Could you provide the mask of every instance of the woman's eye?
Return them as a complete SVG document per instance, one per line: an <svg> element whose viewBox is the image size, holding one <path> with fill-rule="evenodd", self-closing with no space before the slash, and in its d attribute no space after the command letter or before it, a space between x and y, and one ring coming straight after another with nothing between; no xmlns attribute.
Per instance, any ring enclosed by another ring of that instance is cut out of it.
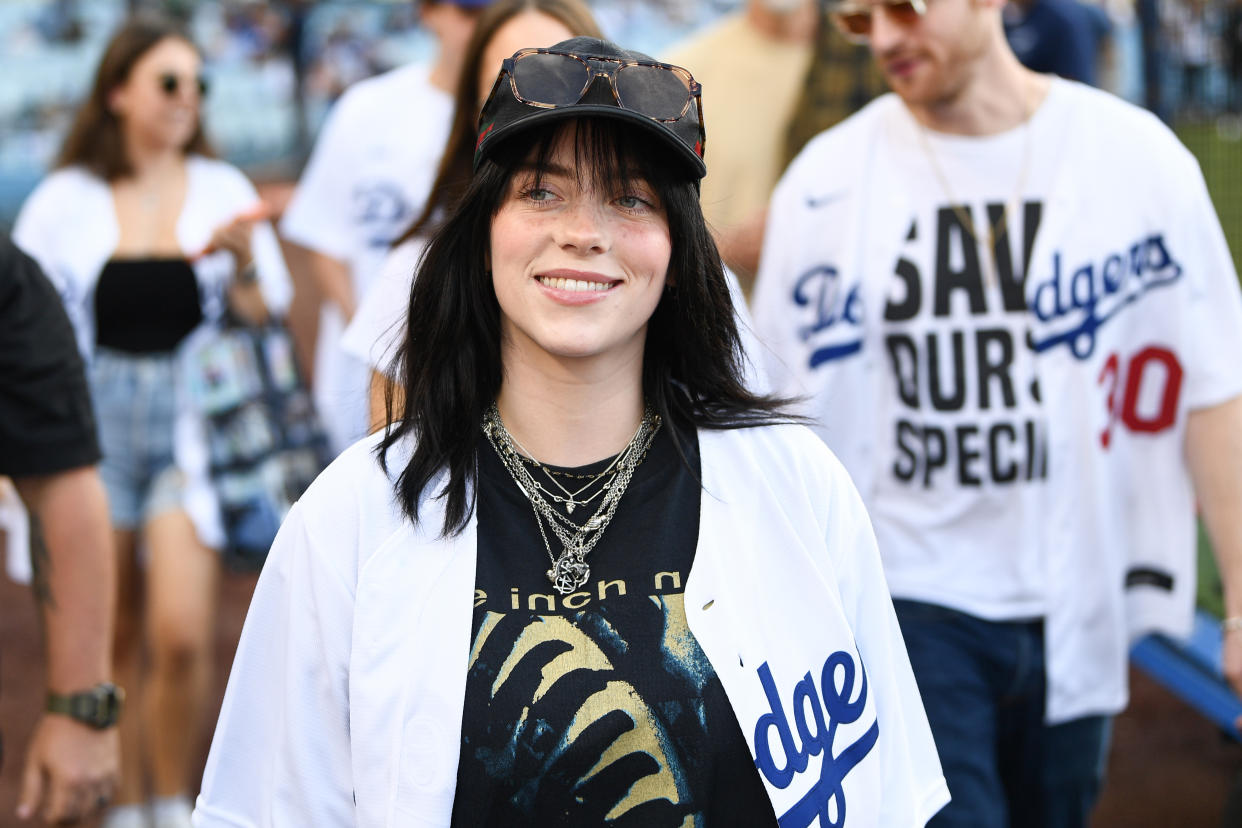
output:
<svg viewBox="0 0 1242 828"><path fill-rule="evenodd" d="M628 194L622 196L618 199L618 203L622 208L632 210L641 209L650 205L647 200L637 195Z"/></svg>
<svg viewBox="0 0 1242 828"><path fill-rule="evenodd" d="M526 191L526 197L530 200L536 202L544 202L553 199L554 195L551 190L545 188L533 187Z"/></svg>

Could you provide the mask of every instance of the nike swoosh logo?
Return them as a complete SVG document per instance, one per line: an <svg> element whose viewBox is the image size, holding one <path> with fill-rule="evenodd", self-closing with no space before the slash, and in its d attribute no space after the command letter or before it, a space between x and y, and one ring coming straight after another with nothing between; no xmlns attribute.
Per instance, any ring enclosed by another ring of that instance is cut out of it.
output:
<svg viewBox="0 0 1242 828"><path fill-rule="evenodd" d="M805 201L808 208L813 209L817 209L839 200L846 195L846 191L836 191L825 195L817 196L806 196Z"/></svg>

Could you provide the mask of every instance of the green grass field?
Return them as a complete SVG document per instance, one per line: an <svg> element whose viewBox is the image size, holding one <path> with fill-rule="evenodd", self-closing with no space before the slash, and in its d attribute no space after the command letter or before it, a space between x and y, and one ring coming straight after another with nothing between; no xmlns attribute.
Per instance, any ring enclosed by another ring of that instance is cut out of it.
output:
<svg viewBox="0 0 1242 828"><path fill-rule="evenodd" d="M1234 259L1235 269L1242 274L1242 124L1235 125L1232 129L1218 129L1215 123L1184 124L1176 129L1177 134L1199 161ZM1223 616L1223 603L1220 580L1206 535L1201 528L1199 542L1199 559L1198 604L1218 616Z"/></svg>
<svg viewBox="0 0 1242 828"><path fill-rule="evenodd" d="M1176 128L1176 133L1199 161L1234 258L1235 269L1242 273L1242 124L1235 125L1232 132L1227 129L1218 129L1214 122L1181 125Z"/></svg>

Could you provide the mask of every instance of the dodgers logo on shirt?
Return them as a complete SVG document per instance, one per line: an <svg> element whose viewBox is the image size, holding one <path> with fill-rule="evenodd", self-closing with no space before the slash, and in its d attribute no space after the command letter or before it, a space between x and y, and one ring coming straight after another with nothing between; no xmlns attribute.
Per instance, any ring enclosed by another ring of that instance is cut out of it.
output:
<svg viewBox="0 0 1242 828"><path fill-rule="evenodd" d="M808 366L813 369L825 363L855 354L861 350L863 314L859 283L846 287L843 278L835 267L827 264L818 264L807 270L796 280L792 295L793 303L800 308L809 308L812 314L810 323L799 327L798 334L803 341L815 339L819 344L814 345L808 358Z"/></svg>
<svg viewBox="0 0 1242 828"><path fill-rule="evenodd" d="M758 718L754 734L756 765L769 784L782 790L796 784L807 790L778 820L782 828L802 828L810 825L818 816L820 828L845 828L847 807L843 785L844 778L866 757L879 739L878 719L855 741L846 745L836 745L838 726L858 721L864 713L868 694L865 668L858 666L859 687L855 698L856 660L846 652L836 651L825 660L818 682L809 670L791 689L778 687L766 661L756 671L771 710ZM808 770L811 758L822 755L817 779ZM779 758L774 751L774 744L779 747ZM789 695L787 703L781 691Z"/></svg>
<svg viewBox="0 0 1242 828"><path fill-rule="evenodd" d="M351 211L354 224L360 228L366 243L369 247L387 248L412 220L414 211L402 187L395 182L385 180L361 181L356 184L351 195Z"/></svg>
<svg viewBox="0 0 1242 828"><path fill-rule="evenodd" d="M1060 250L1052 255L1051 276L1035 285L1031 294L1031 308L1036 318L1053 332L1045 334L1031 333L1029 345L1037 352L1043 352L1060 345L1066 345L1077 359L1084 360L1091 356L1095 347L1097 330L1130 305L1152 290L1173 284L1183 276L1184 269L1171 253L1162 234L1156 233L1138 239L1127 248L1075 266L1065 264Z"/></svg>

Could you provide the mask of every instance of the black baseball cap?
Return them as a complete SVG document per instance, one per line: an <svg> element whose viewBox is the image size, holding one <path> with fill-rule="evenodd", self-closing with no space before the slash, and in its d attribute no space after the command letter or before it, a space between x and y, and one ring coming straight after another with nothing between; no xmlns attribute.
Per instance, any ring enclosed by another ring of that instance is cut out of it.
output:
<svg viewBox="0 0 1242 828"><path fill-rule="evenodd" d="M515 97L504 69L481 112L474 161L474 169L509 137L530 128L580 117L606 117L632 124L663 140L696 182L706 174L706 167L702 158L705 134L697 102L693 100L677 120L659 121L637 110L623 107L607 78L595 76L580 100L550 108L525 103ZM624 49L614 43L593 37L575 37L556 44L545 51L570 54L587 61L600 58L658 64L653 58L640 52ZM627 83L633 91L626 94L640 100L644 90L657 97L660 93L652 87L661 78L657 75L634 72L627 75ZM699 87L694 83L693 94L697 95Z"/></svg>

